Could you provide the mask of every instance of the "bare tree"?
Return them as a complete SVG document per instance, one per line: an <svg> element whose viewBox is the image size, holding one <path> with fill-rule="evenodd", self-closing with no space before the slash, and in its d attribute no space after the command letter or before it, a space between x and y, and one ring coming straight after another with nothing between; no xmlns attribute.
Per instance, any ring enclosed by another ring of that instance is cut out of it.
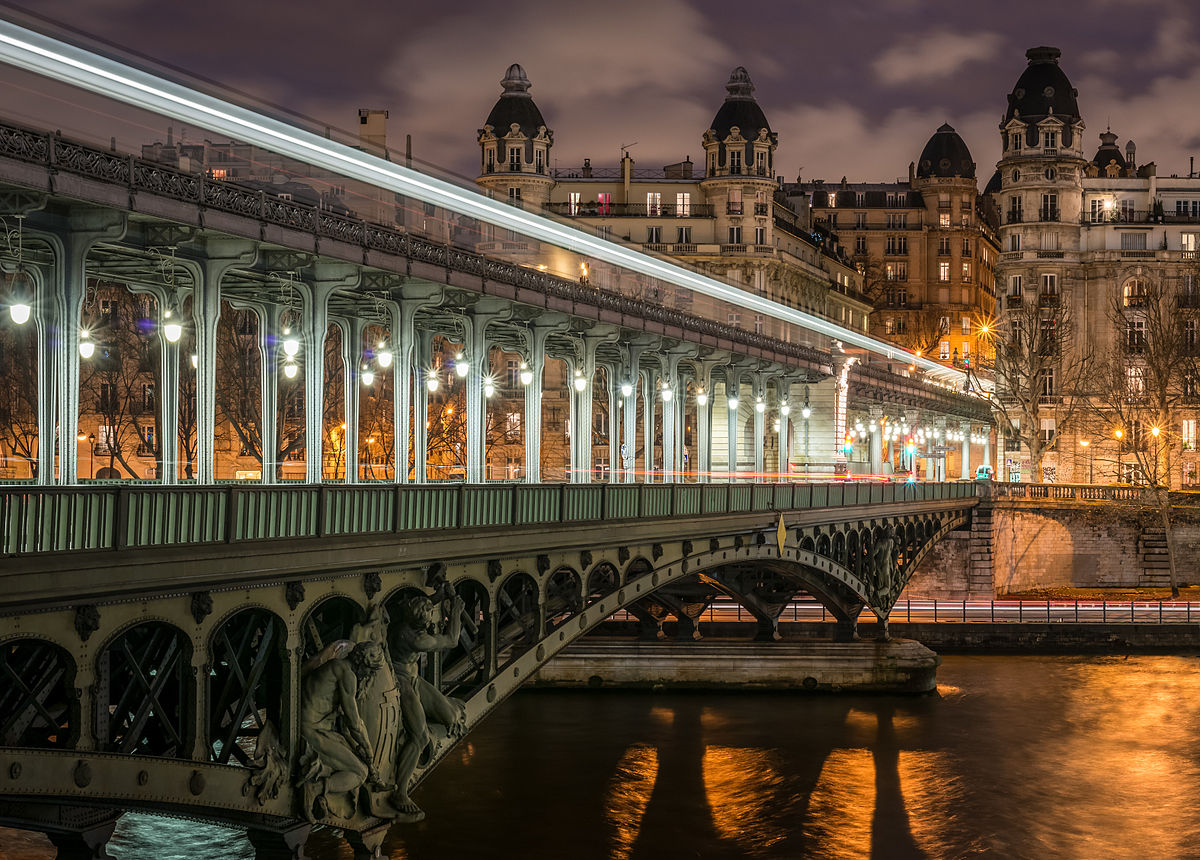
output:
<svg viewBox="0 0 1200 860"><path fill-rule="evenodd" d="M1029 450L1033 481L1043 481L1043 460L1048 453L1056 449L1057 441L1079 424L1087 399L1088 382L1095 361L1092 346L1076 336L1076 327L1069 303L1056 293L1026 294L1022 297L1011 297L993 338L994 352L975 356L969 371L973 387L990 401L1003 434ZM980 374L993 373L995 390L980 384ZM1042 419L1053 419L1054 432L1045 436L1042 431Z"/></svg>
<svg viewBox="0 0 1200 860"><path fill-rule="evenodd" d="M1200 355L1197 311L1163 280L1141 275L1126 282L1110 296L1108 316L1120 337L1097 365L1089 414L1101 438L1117 437L1117 457L1129 477L1147 488L1143 498L1155 508L1161 520L1166 538L1172 594L1178 596L1178 577L1172 538L1171 480L1177 451L1182 448L1181 428L1185 414L1193 414Z"/></svg>
<svg viewBox="0 0 1200 860"><path fill-rule="evenodd" d="M6 325L0 329L0 378L6 380L6 385L0 388L0 437L14 459L27 465L31 477L37 478L37 457L38 435L37 402L38 390L37 379L36 330L33 325L21 327ZM15 466L5 462L4 468L13 470L13 476L18 477Z"/></svg>

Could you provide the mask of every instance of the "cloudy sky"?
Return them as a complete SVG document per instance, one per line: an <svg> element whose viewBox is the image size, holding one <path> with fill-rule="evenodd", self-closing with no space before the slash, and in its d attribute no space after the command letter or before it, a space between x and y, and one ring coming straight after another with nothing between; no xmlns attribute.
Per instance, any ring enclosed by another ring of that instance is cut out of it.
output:
<svg viewBox="0 0 1200 860"><path fill-rule="evenodd" d="M984 182L999 154L997 125L1030 45L1059 45L1063 67L1076 87L1091 142L1107 126L1138 143L1138 161L1157 161L1160 174L1187 173L1189 155L1200 155L1200 4L1192 0L1008 0L1002 6L941 0L851 0L820 4L806 0L730 3L726 0L612 0L593 4L547 0L421 2L365 0L213 0L191 4L161 0L1 0L335 126L354 128L357 107L388 108L390 142L396 147L411 133L418 157L471 176L479 165L475 134L500 92L499 82L510 62L521 62L533 84L532 94L555 135L554 158L560 166L616 163L623 143L641 166L654 167L701 154L700 137L720 105L731 67L746 65L757 87L756 95L780 140L777 165L787 178L885 180L903 176L929 136L944 121L956 127L970 146Z"/></svg>

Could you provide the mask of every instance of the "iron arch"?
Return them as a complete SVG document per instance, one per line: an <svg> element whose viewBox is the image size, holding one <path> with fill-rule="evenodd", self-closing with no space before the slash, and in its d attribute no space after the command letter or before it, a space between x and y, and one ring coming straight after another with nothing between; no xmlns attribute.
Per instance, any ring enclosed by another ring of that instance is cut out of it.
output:
<svg viewBox="0 0 1200 860"><path fill-rule="evenodd" d="M317 603L306 615L301 625L303 644L303 659L306 663L331 644L339 640L349 638L355 625L360 624L365 620L364 610L357 602L345 596L333 595Z"/></svg>
<svg viewBox="0 0 1200 860"><path fill-rule="evenodd" d="M79 705L74 693L75 664L65 648L43 639L25 638L0 642L0 746L12 746L46 748L73 748L79 735Z"/></svg>
<svg viewBox="0 0 1200 860"><path fill-rule="evenodd" d="M583 596L580 576L572 568L563 566L551 574L546 584L545 609L545 631L548 633L560 626L583 607Z"/></svg>
<svg viewBox="0 0 1200 860"><path fill-rule="evenodd" d="M161 621L148 621L133 626L111 639L100 653L97 663L96 722L97 739L102 749L123 754L144 754L170 758L188 756L195 726L192 715L195 690L190 663L192 650L190 640L178 627Z"/></svg>
<svg viewBox="0 0 1200 860"><path fill-rule="evenodd" d="M541 621L542 607L539 603L539 590L533 577L523 572L514 572L505 579L497 593L496 629L496 659L506 665L519 657L536 644L544 627Z"/></svg>
<svg viewBox="0 0 1200 860"><path fill-rule="evenodd" d="M209 646L212 667L207 678L206 742L211 760L223 764L250 765L258 740L270 724L275 732L284 729L288 723L283 714L282 703L287 700L284 687L287 680L286 627L281 618L264 608L254 607L238 611L223 621L213 632Z"/></svg>
<svg viewBox="0 0 1200 860"><path fill-rule="evenodd" d="M590 571L587 578L587 586L585 596L585 605L589 606L617 590L620 586L620 575L617 570L611 563L601 562Z"/></svg>
<svg viewBox="0 0 1200 860"><path fill-rule="evenodd" d="M447 694L462 698L466 698L486 684L493 656L490 632L493 622L493 615L490 596L486 586L474 579L464 578L454 584L454 590L464 603L459 640L458 644L441 655L442 676L440 685Z"/></svg>

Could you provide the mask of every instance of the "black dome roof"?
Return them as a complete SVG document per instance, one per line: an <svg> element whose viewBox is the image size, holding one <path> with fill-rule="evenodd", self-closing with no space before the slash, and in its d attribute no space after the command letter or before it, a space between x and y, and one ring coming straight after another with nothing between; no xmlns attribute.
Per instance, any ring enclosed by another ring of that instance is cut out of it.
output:
<svg viewBox="0 0 1200 860"><path fill-rule="evenodd" d="M917 176L923 178L934 176L975 178L975 166L968 148L962 139L949 124L943 124L928 141L920 156L917 167Z"/></svg>
<svg viewBox="0 0 1200 860"><path fill-rule="evenodd" d="M1016 115L1024 121L1041 119L1051 114L1062 117L1066 122L1080 117L1077 101L1078 93L1058 64L1061 52L1058 48L1043 46L1026 50L1028 65L1008 97L1008 105L1004 120L1005 124Z"/></svg>
<svg viewBox="0 0 1200 860"><path fill-rule="evenodd" d="M538 129L546 124L539 110L528 92L531 85L522 67L518 64L511 64L502 82L504 92L490 112L485 124L491 126L496 136L503 136L509 132L512 124L516 123L524 135L530 138L537 137Z"/></svg>
<svg viewBox="0 0 1200 860"><path fill-rule="evenodd" d="M1110 131L1100 134L1101 145L1093 158L1093 162L1102 174L1112 161L1120 168L1122 176L1127 174L1128 165L1124 156L1116 144L1117 136Z"/></svg>
<svg viewBox="0 0 1200 860"><path fill-rule="evenodd" d="M1002 178L999 170L996 170L991 177L984 189L983 194L997 194L1001 190L1002 184Z"/></svg>
<svg viewBox="0 0 1200 860"><path fill-rule="evenodd" d="M725 139L733 127L738 127L743 138L754 139L762 128L770 132L770 127L763 111L753 97L754 86L745 68L740 66L732 71L730 78L726 85L728 95L714 118L710 127L718 139Z"/></svg>

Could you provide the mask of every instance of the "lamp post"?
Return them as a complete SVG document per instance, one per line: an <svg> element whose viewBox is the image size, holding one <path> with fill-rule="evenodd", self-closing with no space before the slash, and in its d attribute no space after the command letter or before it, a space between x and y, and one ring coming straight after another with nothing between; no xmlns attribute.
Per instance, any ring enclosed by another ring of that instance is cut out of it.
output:
<svg viewBox="0 0 1200 860"><path fill-rule="evenodd" d="M89 449L89 478L94 477L94 451L96 442L96 438L94 432L88 435Z"/></svg>
<svg viewBox="0 0 1200 860"><path fill-rule="evenodd" d="M1094 461L1090 454L1089 445L1090 447L1090 440L1086 439L1081 439L1078 444L1084 449L1085 453L1088 457L1089 473L1089 484L1093 483L1093 465Z"/></svg>

